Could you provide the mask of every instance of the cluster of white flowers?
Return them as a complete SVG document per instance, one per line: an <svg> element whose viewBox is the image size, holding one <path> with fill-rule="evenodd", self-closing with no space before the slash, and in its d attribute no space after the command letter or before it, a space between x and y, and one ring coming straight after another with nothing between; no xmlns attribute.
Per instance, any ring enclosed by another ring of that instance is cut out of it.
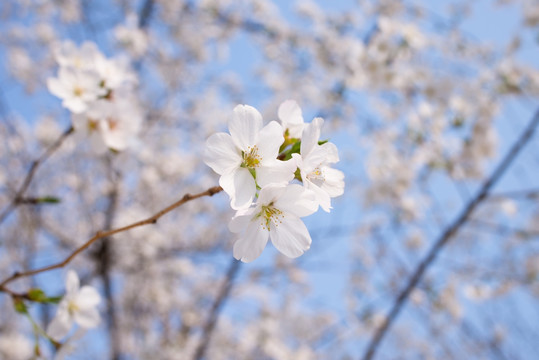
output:
<svg viewBox="0 0 539 360"><path fill-rule="evenodd" d="M53 339L58 341L67 335L71 329L74 321L82 328L92 328L99 325L101 319L97 307L102 299L96 289L90 286L84 286L81 288L78 276L74 271L70 270L67 274L66 281L66 293L59 305L56 315L47 328L47 334Z"/></svg>
<svg viewBox="0 0 539 360"><path fill-rule="evenodd" d="M238 211L229 224L229 230L240 235L234 246L234 257L245 262L249 262L257 258L264 249L269 237L277 249L286 256L296 258L310 248L311 238L306 227L300 218L314 213L320 205L327 213L331 208L331 198L342 195L344 190L344 173L329 166L339 161L337 148L334 144L320 140L320 132L324 119L316 118L309 124L304 123L301 109L295 101L289 100L281 104L278 111L278 116L281 122L272 121L264 127L261 114L253 107L246 105L236 105L228 125L230 133L216 133L207 140L204 157L205 163L221 176L219 182L221 186L230 197L231 208ZM297 184L291 183L296 180Z"/></svg>
<svg viewBox="0 0 539 360"><path fill-rule="evenodd" d="M100 155L110 149L121 151L128 147L134 140L139 130L142 121L141 112L138 106L133 93L136 78L129 68L127 61L122 58L107 59L100 51L94 43L86 42L79 47L67 40L56 47L55 52L55 58L60 67L57 78L49 78L47 84L50 92L63 100L62 105L71 111L73 127L80 140L88 139L93 150Z"/></svg>

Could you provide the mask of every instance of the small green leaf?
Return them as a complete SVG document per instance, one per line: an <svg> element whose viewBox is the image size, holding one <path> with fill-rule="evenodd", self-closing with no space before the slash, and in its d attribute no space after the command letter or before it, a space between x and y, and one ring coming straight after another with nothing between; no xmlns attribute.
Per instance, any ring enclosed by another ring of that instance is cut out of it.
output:
<svg viewBox="0 0 539 360"><path fill-rule="evenodd" d="M28 295L29 300L37 302L45 302L47 301L47 297L45 293L40 289L38 288L34 288L29 290Z"/></svg>
<svg viewBox="0 0 539 360"><path fill-rule="evenodd" d="M300 142L299 140L295 142L290 149L289 149L284 153L284 157L283 161L286 161L292 158L292 154L296 153L300 153L301 145L301 140Z"/></svg>
<svg viewBox="0 0 539 360"><path fill-rule="evenodd" d="M296 179L302 182L302 178L301 175L300 170L301 169L297 168L294 174L295 178Z"/></svg>
<svg viewBox="0 0 539 360"><path fill-rule="evenodd" d="M26 305L22 299L20 298L14 298L13 301L14 301L14 305L15 311L21 314L28 314L28 310Z"/></svg>
<svg viewBox="0 0 539 360"><path fill-rule="evenodd" d="M48 297L46 300L47 303L51 303L58 304L62 299L62 297L60 296L56 297Z"/></svg>
<svg viewBox="0 0 539 360"><path fill-rule="evenodd" d="M322 145L330 141L328 140L321 140L323 141L318 141L318 145Z"/></svg>
<svg viewBox="0 0 539 360"><path fill-rule="evenodd" d="M61 201L61 199L57 197L51 196L44 196L46 197L37 198L36 201L38 203L60 203Z"/></svg>

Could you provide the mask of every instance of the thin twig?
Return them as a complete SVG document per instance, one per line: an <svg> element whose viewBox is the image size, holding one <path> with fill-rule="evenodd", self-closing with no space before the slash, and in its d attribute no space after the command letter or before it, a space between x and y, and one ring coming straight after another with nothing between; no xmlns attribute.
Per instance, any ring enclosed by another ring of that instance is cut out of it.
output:
<svg viewBox="0 0 539 360"><path fill-rule="evenodd" d="M410 294L420 281L428 268L434 261L441 250L466 222L475 209L481 202L487 198L489 192L494 185L505 172L509 166L532 136L539 122L539 111L538 109L526 128L516 141L498 166L461 213L458 217L441 235L434 243L426 256L419 264L410 278L407 284L398 296L381 326L377 329L367 347L367 349L362 359L369 360L373 358L381 341L390 328L406 302Z"/></svg>
<svg viewBox="0 0 539 360"><path fill-rule="evenodd" d="M537 237L539 236L539 232L532 229L524 229L512 227L502 224L494 223L486 221L479 219L469 219L470 224L479 226L480 227L494 232L500 235L512 234L523 237L528 238Z"/></svg>
<svg viewBox="0 0 539 360"><path fill-rule="evenodd" d="M204 356L207 348L211 339L211 337L221 311L226 300L229 296L233 283L241 262L235 259L233 259L230 265L220 290L214 302L210 311L210 314L202 330L203 332L200 341L193 358L195 360L201 360Z"/></svg>
<svg viewBox="0 0 539 360"><path fill-rule="evenodd" d="M64 260L58 263L33 270L22 272L17 272L0 283L0 291L6 291L5 285L17 279L34 275L51 270L61 268L71 262L75 257L86 249L96 241L102 238L106 238L118 233L124 232L131 229L145 225L151 224L155 224L159 218L175 209L176 208L192 200L206 196L211 196L224 190L220 186L216 186L195 195L185 194L181 199L150 217L146 219L115 229L103 231L99 231L85 243L74 251Z"/></svg>
<svg viewBox="0 0 539 360"><path fill-rule="evenodd" d="M510 198L522 198L532 200L539 198L539 189L532 189L528 190L520 190L502 193L498 193L489 195L489 200L502 200Z"/></svg>
<svg viewBox="0 0 539 360"><path fill-rule="evenodd" d="M23 203L23 196L30 184L39 166L47 160L61 145L64 141L73 131L73 126L64 131L61 135L39 158L33 161L20 188L15 194L10 204L4 209L0 215L0 225L9 215L19 204Z"/></svg>

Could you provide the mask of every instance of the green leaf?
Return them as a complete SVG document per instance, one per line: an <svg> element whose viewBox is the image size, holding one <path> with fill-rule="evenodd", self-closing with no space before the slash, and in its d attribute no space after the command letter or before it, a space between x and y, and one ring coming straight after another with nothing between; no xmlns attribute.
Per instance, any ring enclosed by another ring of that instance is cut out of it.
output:
<svg viewBox="0 0 539 360"><path fill-rule="evenodd" d="M45 293L40 289L38 288L34 288L29 290L28 295L29 300L37 302L45 302L47 301L47 297Z"/></svg>
<svg viewBox="0 0 539 360"><path fill-rule="evenodd" d="M322 141L318 141L318 145L322 145L330 141L328 140L324 140Z"/></svg>
<svg viewBox="0 0 539 360"><path fill-rule="evenodd" d="M297 168L294 174L295 179L296 179L302 182L302 180L300 170L301 169Z"/></svg>
<svg viewBox="0 0 539 360"><path fill-rule="evenodd" d="M284 157L283 161L286 161L292 158L292 154L296 153L300 153L301 145L301 140L300 142L299 140L295 142L290 149L289 149L284 153Z"/></svg>
<svg viewBox="0 0 539 360"><path fill-rule="evenodd" d="M15 298L13 299L14 303L14 307L15 311L21 314L28 314L28 309L26 305L22 299L20 298Z"/></svg>
<svg viewBox="0 0 539 360"><path fill-rule="evenodd" d="M61 201L61 199L57 197L51 196L44 196L46 197L37 198L36 201L38 203L49 203L54 204L62 202Z"/></svg>
<svg viewBox="0 0 539 360"><path fill-rule="evenodd" d="M58 304L62 299L62 297L60 296L56 297L48 297L46 300L47 303L51 303Z"/></svg>

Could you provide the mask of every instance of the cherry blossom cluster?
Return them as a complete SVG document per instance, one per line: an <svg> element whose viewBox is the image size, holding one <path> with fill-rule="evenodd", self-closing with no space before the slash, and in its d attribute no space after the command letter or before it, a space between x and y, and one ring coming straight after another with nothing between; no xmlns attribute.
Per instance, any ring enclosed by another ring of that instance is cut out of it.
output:
<svg viewBox="0 0 539 360"><path fill-rule="evenodd" d="M246 262L253 261L261 254L269 238L277 249L283 254L292 258L298 257L311 247L311 237L305 225L300 218L310 215L317 211L319 206L327 212L331 210L331 198L342 195L344 191L344 174L330 166L339 161L337 146L332 143L320 140L320 133L323 122L323 118L316 118L309 124L304 123L301 109L295 101L289 100L281 104L278 110L279 122L272 121L264 127L261 114L253 107L246 105L239 105L235 107L228 125L230 133L217 133L209 137L206 143L204 158L205 163L221 176L219 182L224 191L229 195L231 207L237 211L229 224L230 231L239 235L234 245L233 254L236 259Z"/></svg>
<svg viewBox="0 0 539 360"><path fill-rule="evenodd" d="M109 149L120 151L126 149L134 140L139 130L142 121L141 112L137 105L133 91L137 82L135 75L131 72L127 60L123 58L106 58L98 49L94 43L86 42L79 47L70 41L65 41L55 48L55 58L60 67L57 77L48 79L47 85L50 92L63 100L61 104L71 112L73 127L80 140L86 139L95 153L100 154L104 153Z"/></svg>

